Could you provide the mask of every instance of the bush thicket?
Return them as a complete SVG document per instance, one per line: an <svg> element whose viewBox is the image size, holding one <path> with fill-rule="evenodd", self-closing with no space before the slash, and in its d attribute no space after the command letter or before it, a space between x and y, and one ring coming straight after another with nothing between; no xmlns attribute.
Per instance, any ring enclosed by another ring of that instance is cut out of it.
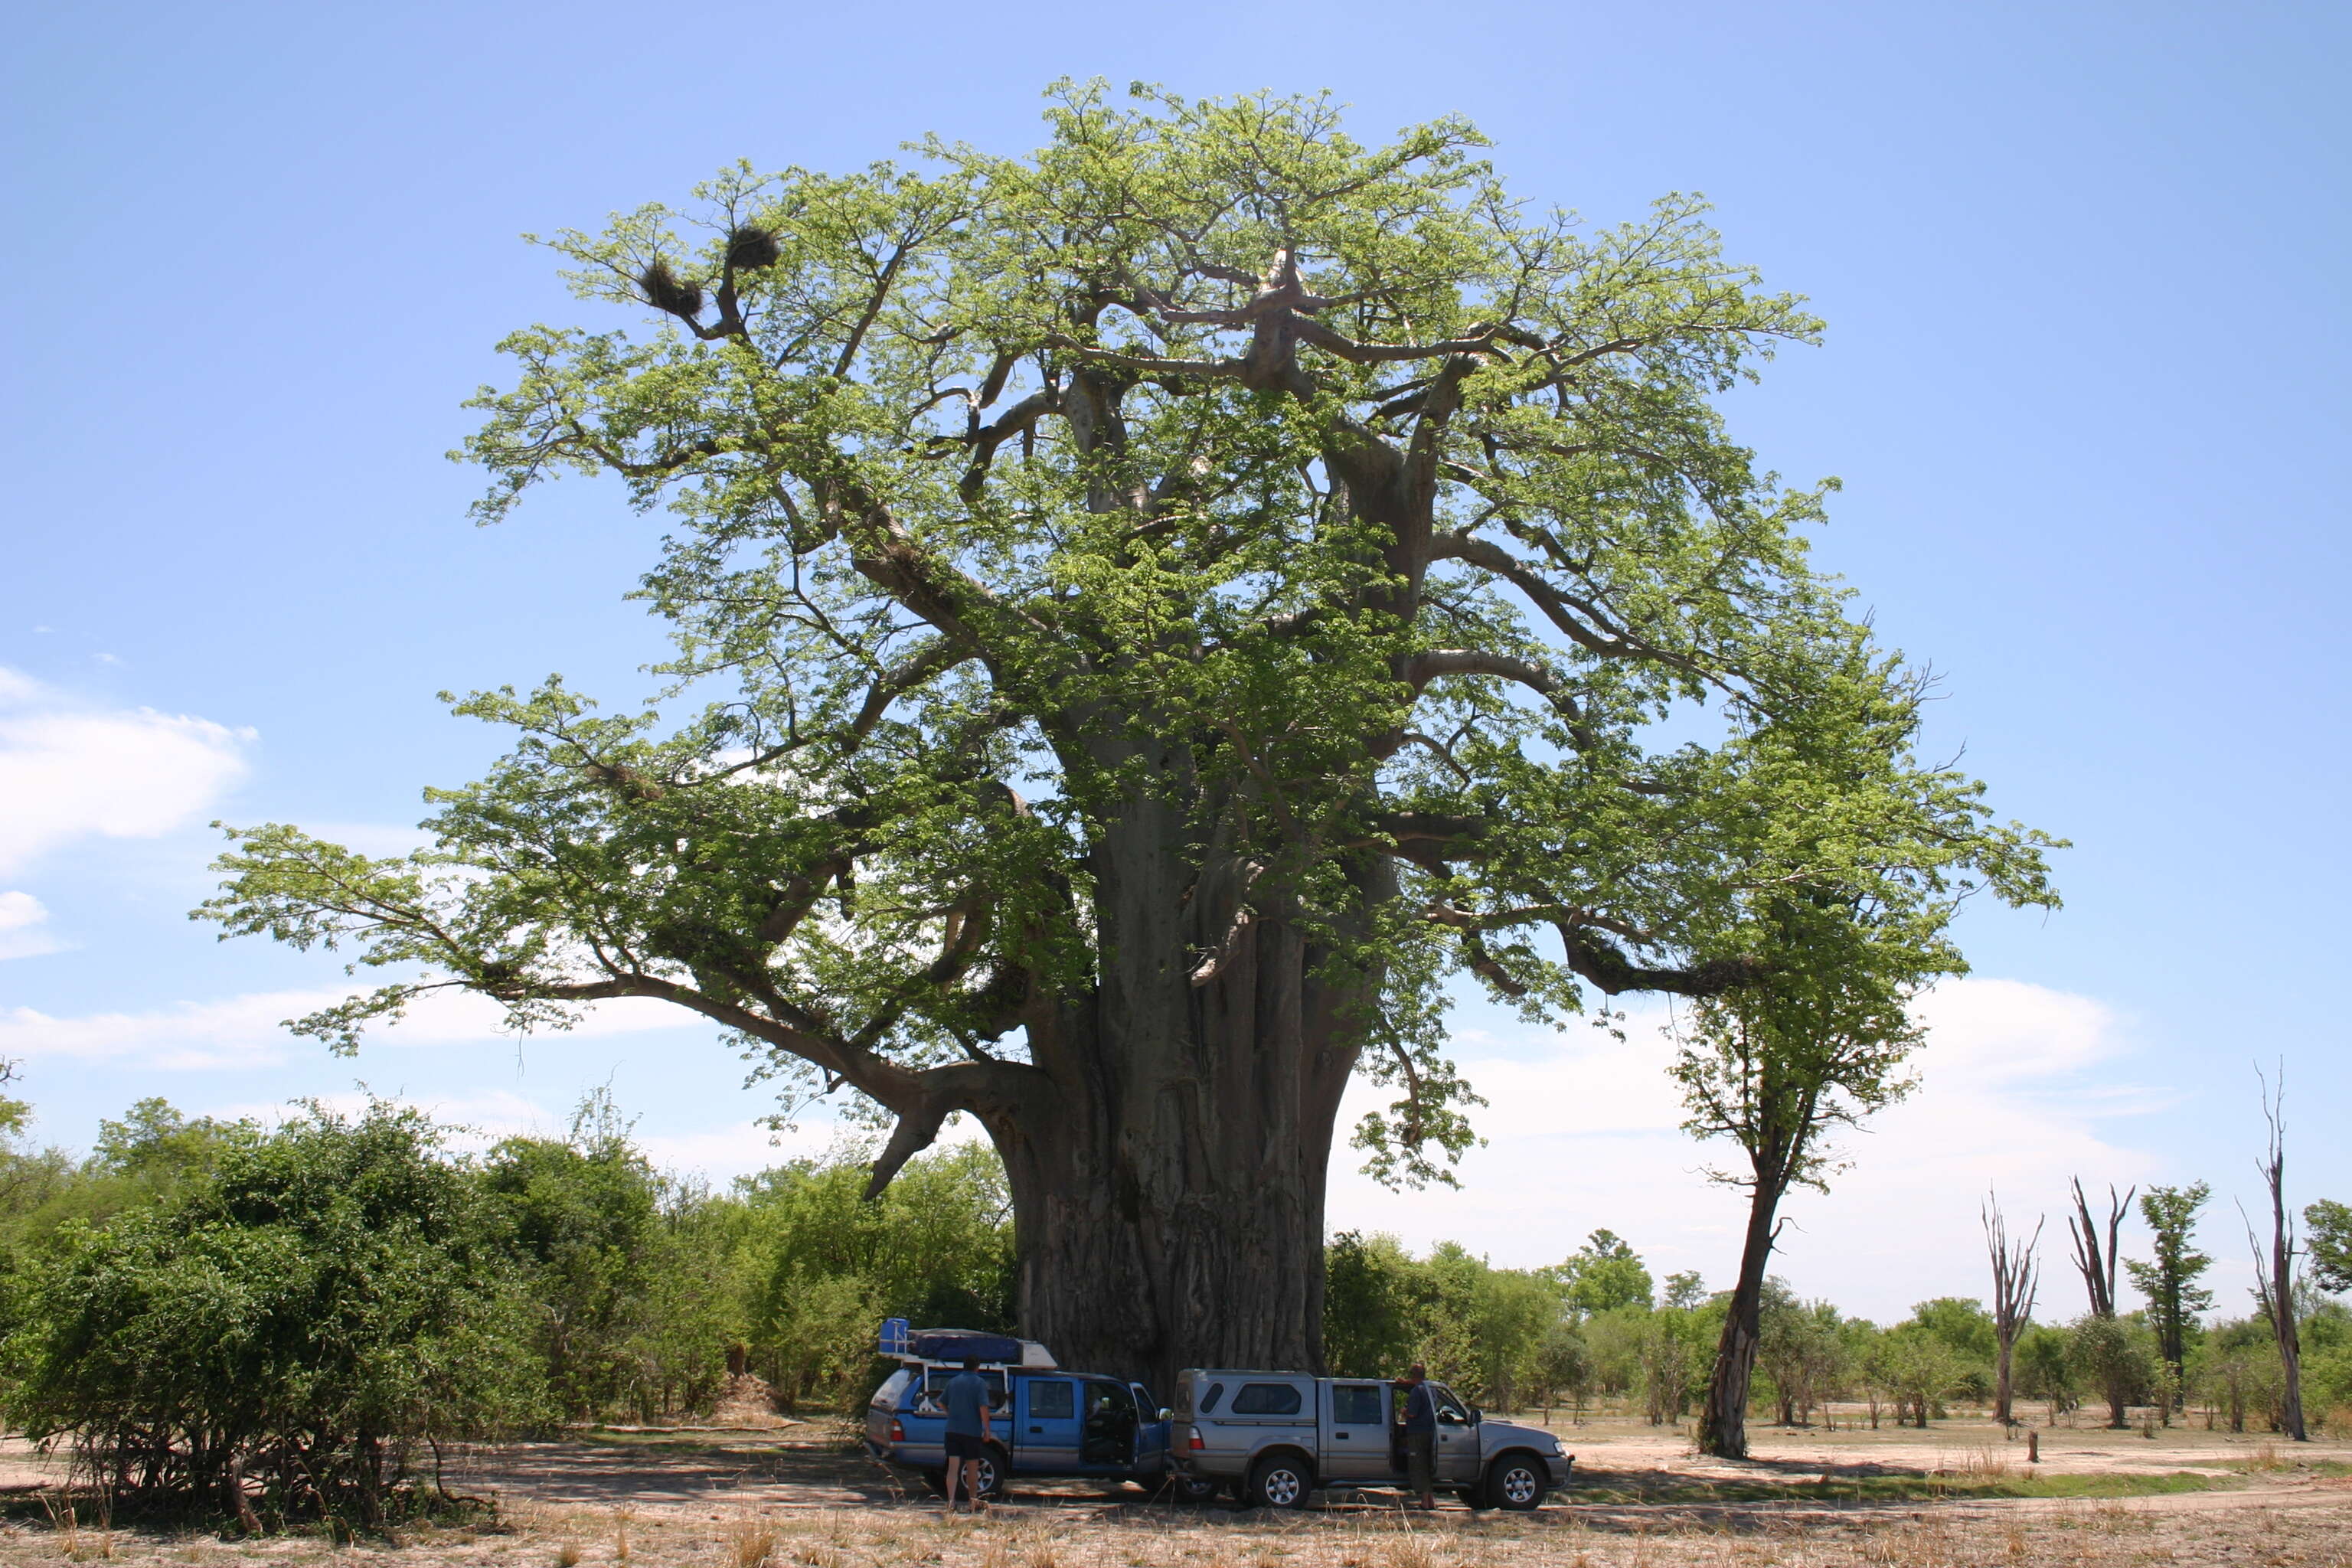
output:
<svg viewBox="0 0 2352 1568"><path fill-rule="evenodd" d="M992 1150L956 1143L914 1161L877 1201L866 1201L865 1148L782 1163L720 1192L659 1170L606 1096L595 1094L559 1136L512 1136L469 1154L420 1114L379 1101L351 1116L312 1104L274 1128L188 1117L152 1099L106 1124L87 1159L22 1147L23 1105L0 1100L0 1401L10 1424L38 1440L68 1444L85 1475L122 1497L181 1497L254 1523L307 1517L375 1523L439 1501L437 1455L446 1443L583 1422L676 1420L762 1394L802 1411L853 1412L877 1377L872 1336L882 1316L999 1331L1013 1328L1010 1201ZM1703 1394L1727 1300L1687 1273L1658 1282L1630 1244L1604 1229L1556 1267L1506 1269L1450 1243L1416 1257L1391 1236L1341 1233L1327 1247L1326 1343L1334 1372L1390 1374L1418 1360L1471 1400L1496 1408L1613 1409L1662 1424L1684 1417ZM1794 1425L1822 1418L1927 1424L1957 1401L1983 1401L1994 1351L1991 1323L1978 1301L1938 1298L1891 1327L1850 1318L1772 1279L1766 1291L1753 1411ZM2029 1327L2015 1352L2019 1392L2062 1413L2089 1396L2146 1405L2165 1383L2148 1324L2134 1315ZM2279 1418L2279 1365L2266 1321L2252 1316L2190 1328L2185 1394L2210 1426L2273 1427ZM2325 1422L2352 1430L2352 1313L2315 1295L2304 1311L2305 1401Z"/></svg>

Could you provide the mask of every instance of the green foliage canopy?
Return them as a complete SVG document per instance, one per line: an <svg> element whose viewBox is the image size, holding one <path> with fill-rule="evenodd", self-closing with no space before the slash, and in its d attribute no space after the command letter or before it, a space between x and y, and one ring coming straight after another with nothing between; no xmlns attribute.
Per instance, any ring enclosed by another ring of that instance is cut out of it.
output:
<svg viewBox="0 0 2352 1568"><path fill-rule="evenodd" d="M1820 323L1723 255L1696 200L1669 196L1642 221L1595 230L1514 197L1453 118L1361 145L1323 99L1191 100L1064 86L1052 100L1047 146L1022 160L932 140L919 168L723 173L680 211L656 205L551 240L581 300L656 325L532 326L505 340L516 369L466 450L491 474L485 521L560 473L603 474L674 521L642 595L675 631L662 696L701 705L605 716L561 682L469 696L457 710L510 730L514 750L478 784L436 794L433 850L375 860L277 824L237 833L209 919L299 945L350 943L391 983L298 1026L339 1045L436 985L471 987L534 1027L614 995L662 996L739 1031L800 1089L855 1089L927 1129L1055 1068L1055 1021L1093 994L1131 915L1099 896L1118 826L1150 801L1181 821L1187 864L1154 920L1183 910L1186 967L1205 985L1252 919L1288 921L1379 995L1349 1026L1397 1100L1358 1131L1377 1171L1418 1179L1470 1137L1437 1021L1442 983L1457 969L1547 1016L1630 988L1714 993L1772 961L1753 932L1768 904L1821 899L1923 940L1970 889L2048 903L2041 836L1990 821L1977 784L1915 757L1920 683L1853 621L1804 552L1828 487L1786 488L1727 434L1713 400Z"/></svg>
<svg viewBox="0 0 2352 1568"><path fill-rule="evenodd" d="M1647 1307L1651 1302L1654 1284L1649 1271L1627 1242L1606 1228L1593 1232L1583 1246L1552 1271L1560 1284L1567 1304L1579 1314L1592 1315L1623 1307Z"/></svg>

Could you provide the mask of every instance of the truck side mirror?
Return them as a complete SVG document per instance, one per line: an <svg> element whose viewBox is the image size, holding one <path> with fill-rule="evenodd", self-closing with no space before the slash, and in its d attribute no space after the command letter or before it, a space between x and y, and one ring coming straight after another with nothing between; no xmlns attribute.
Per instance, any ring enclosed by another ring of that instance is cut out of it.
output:
<svg viewBox="0 0 2352 1568"><path fill-rule="evenodd" d="M1162 1406L1158 1412L1157 1420L1163 1422L1172 1421L1173 1414L1171 1409Z"/></svg>

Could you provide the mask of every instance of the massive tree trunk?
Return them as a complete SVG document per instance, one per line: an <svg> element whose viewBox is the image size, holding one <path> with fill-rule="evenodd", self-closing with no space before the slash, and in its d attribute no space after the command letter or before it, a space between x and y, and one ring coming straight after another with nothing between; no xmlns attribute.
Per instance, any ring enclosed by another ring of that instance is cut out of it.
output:
<svg viewBox="0 0 2352 1568"><path fill-rule="evenodd" d="M1336 1114L1355 1053L1334 1026L1306 973L1315 953L1294 929L1262 921L1245 929L1225 969L1191 1001L1155 1017L1121 1016L1108 998L1096 1003L1085 1065L1099 1093L1053 1096L1015 1124L993 1128L1014 1197L1021 1326L1066 1364L1141 1377L1164 1393L1181 1366L1223 1364L1321 1370L1323 1198Z"/></svg>
<svg viewBox="0 0 2352 1568"><path fill-rule="evenodd" d="M1005 1162L1014 1204L1021 1327L1068 1365L1134 1375L1163 1393L1182 1366L1220 1364L1322 1370L1324 1196L1337 1113L1365 1036L1378 975L1345 972L1288 911L1281 888L1247 887L1237 868L1212 864L1204 872L1181 853L1181 810L1139 800L1098 839L1096 861L1102 955L1098 987L1031 1022L1031 1058L1053 1088L985 1120ZM1395 895L1392 872L1376 858L1359 866L1353 881L1367 904Z"/></svg>

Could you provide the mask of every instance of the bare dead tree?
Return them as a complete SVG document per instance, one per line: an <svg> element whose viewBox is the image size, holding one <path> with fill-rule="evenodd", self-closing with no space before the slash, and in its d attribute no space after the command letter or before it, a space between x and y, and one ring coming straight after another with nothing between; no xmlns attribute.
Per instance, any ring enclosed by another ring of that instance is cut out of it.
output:
<svg viewBox="0 0 2352 1568"><path fill-rule="evenodd" d="M2084 1281L2093 1319L2112 1322L2117 1317L2116 1280L2119 1249L2117 1234L2137 1191L2136 1185L2118 1198L2109 1184L2110 1212L2105 1224L2103 1253L2100 1234L2078 1176L2071 1182L2076 1215L2067 1217L2074 1264ZM2110 1415L2109 1426L2119 1430L2126 1426L2131 1388L2117 1366L2112 1365L2101 1380Z"/></svg>
<svg viewBox="0 0 2352 1568"><path fill-rule="evenodd" d="M2258 1167L2269 1191L2273 1219L2272 1237L2267 1255L2248 1221L2248 1238L2256 1268L2258 1300L2271 1322L2282 1363L2281 1430L2293 1441L2308 1441L2301 1397L2299 1337L2295 1317L2293 1259L2296 1250L2293 1221L2284 1199L2284 1067L2281 1061L2276 1090L2256 1067L2263 1088L2263 1107L2268 1129L2267 1154Z"/></svg>
<svg viewBox="0 0 2352 1568"><path fill-rule="evenodd" d="M2116 1276L2119 1227L2137 1192L2136 1185L2118 1198L2109 1184L2110 1213L2105 1226L2104 1254L2098 1231L2078 1176L2073 1179L2072 1188L2076 1215L2068 1218L2074 1266L2083 1278L2094 1317L2112 1319L2116 1315Z"/></svg>
<svg viewBox="0 0 2352 1568"><path fill-rule="evenodd" d="M2005 1427L2012 1425L2014 1342L2031 1321L2038 1289L2038 1241L2047 1216L2038 1216L2033 1235L2023 1242L2011 1243L1995 1194L1990 1194L1980 1211L1994 1281L1994 1319L1998 1347L1994 1419Z"/></svg>

